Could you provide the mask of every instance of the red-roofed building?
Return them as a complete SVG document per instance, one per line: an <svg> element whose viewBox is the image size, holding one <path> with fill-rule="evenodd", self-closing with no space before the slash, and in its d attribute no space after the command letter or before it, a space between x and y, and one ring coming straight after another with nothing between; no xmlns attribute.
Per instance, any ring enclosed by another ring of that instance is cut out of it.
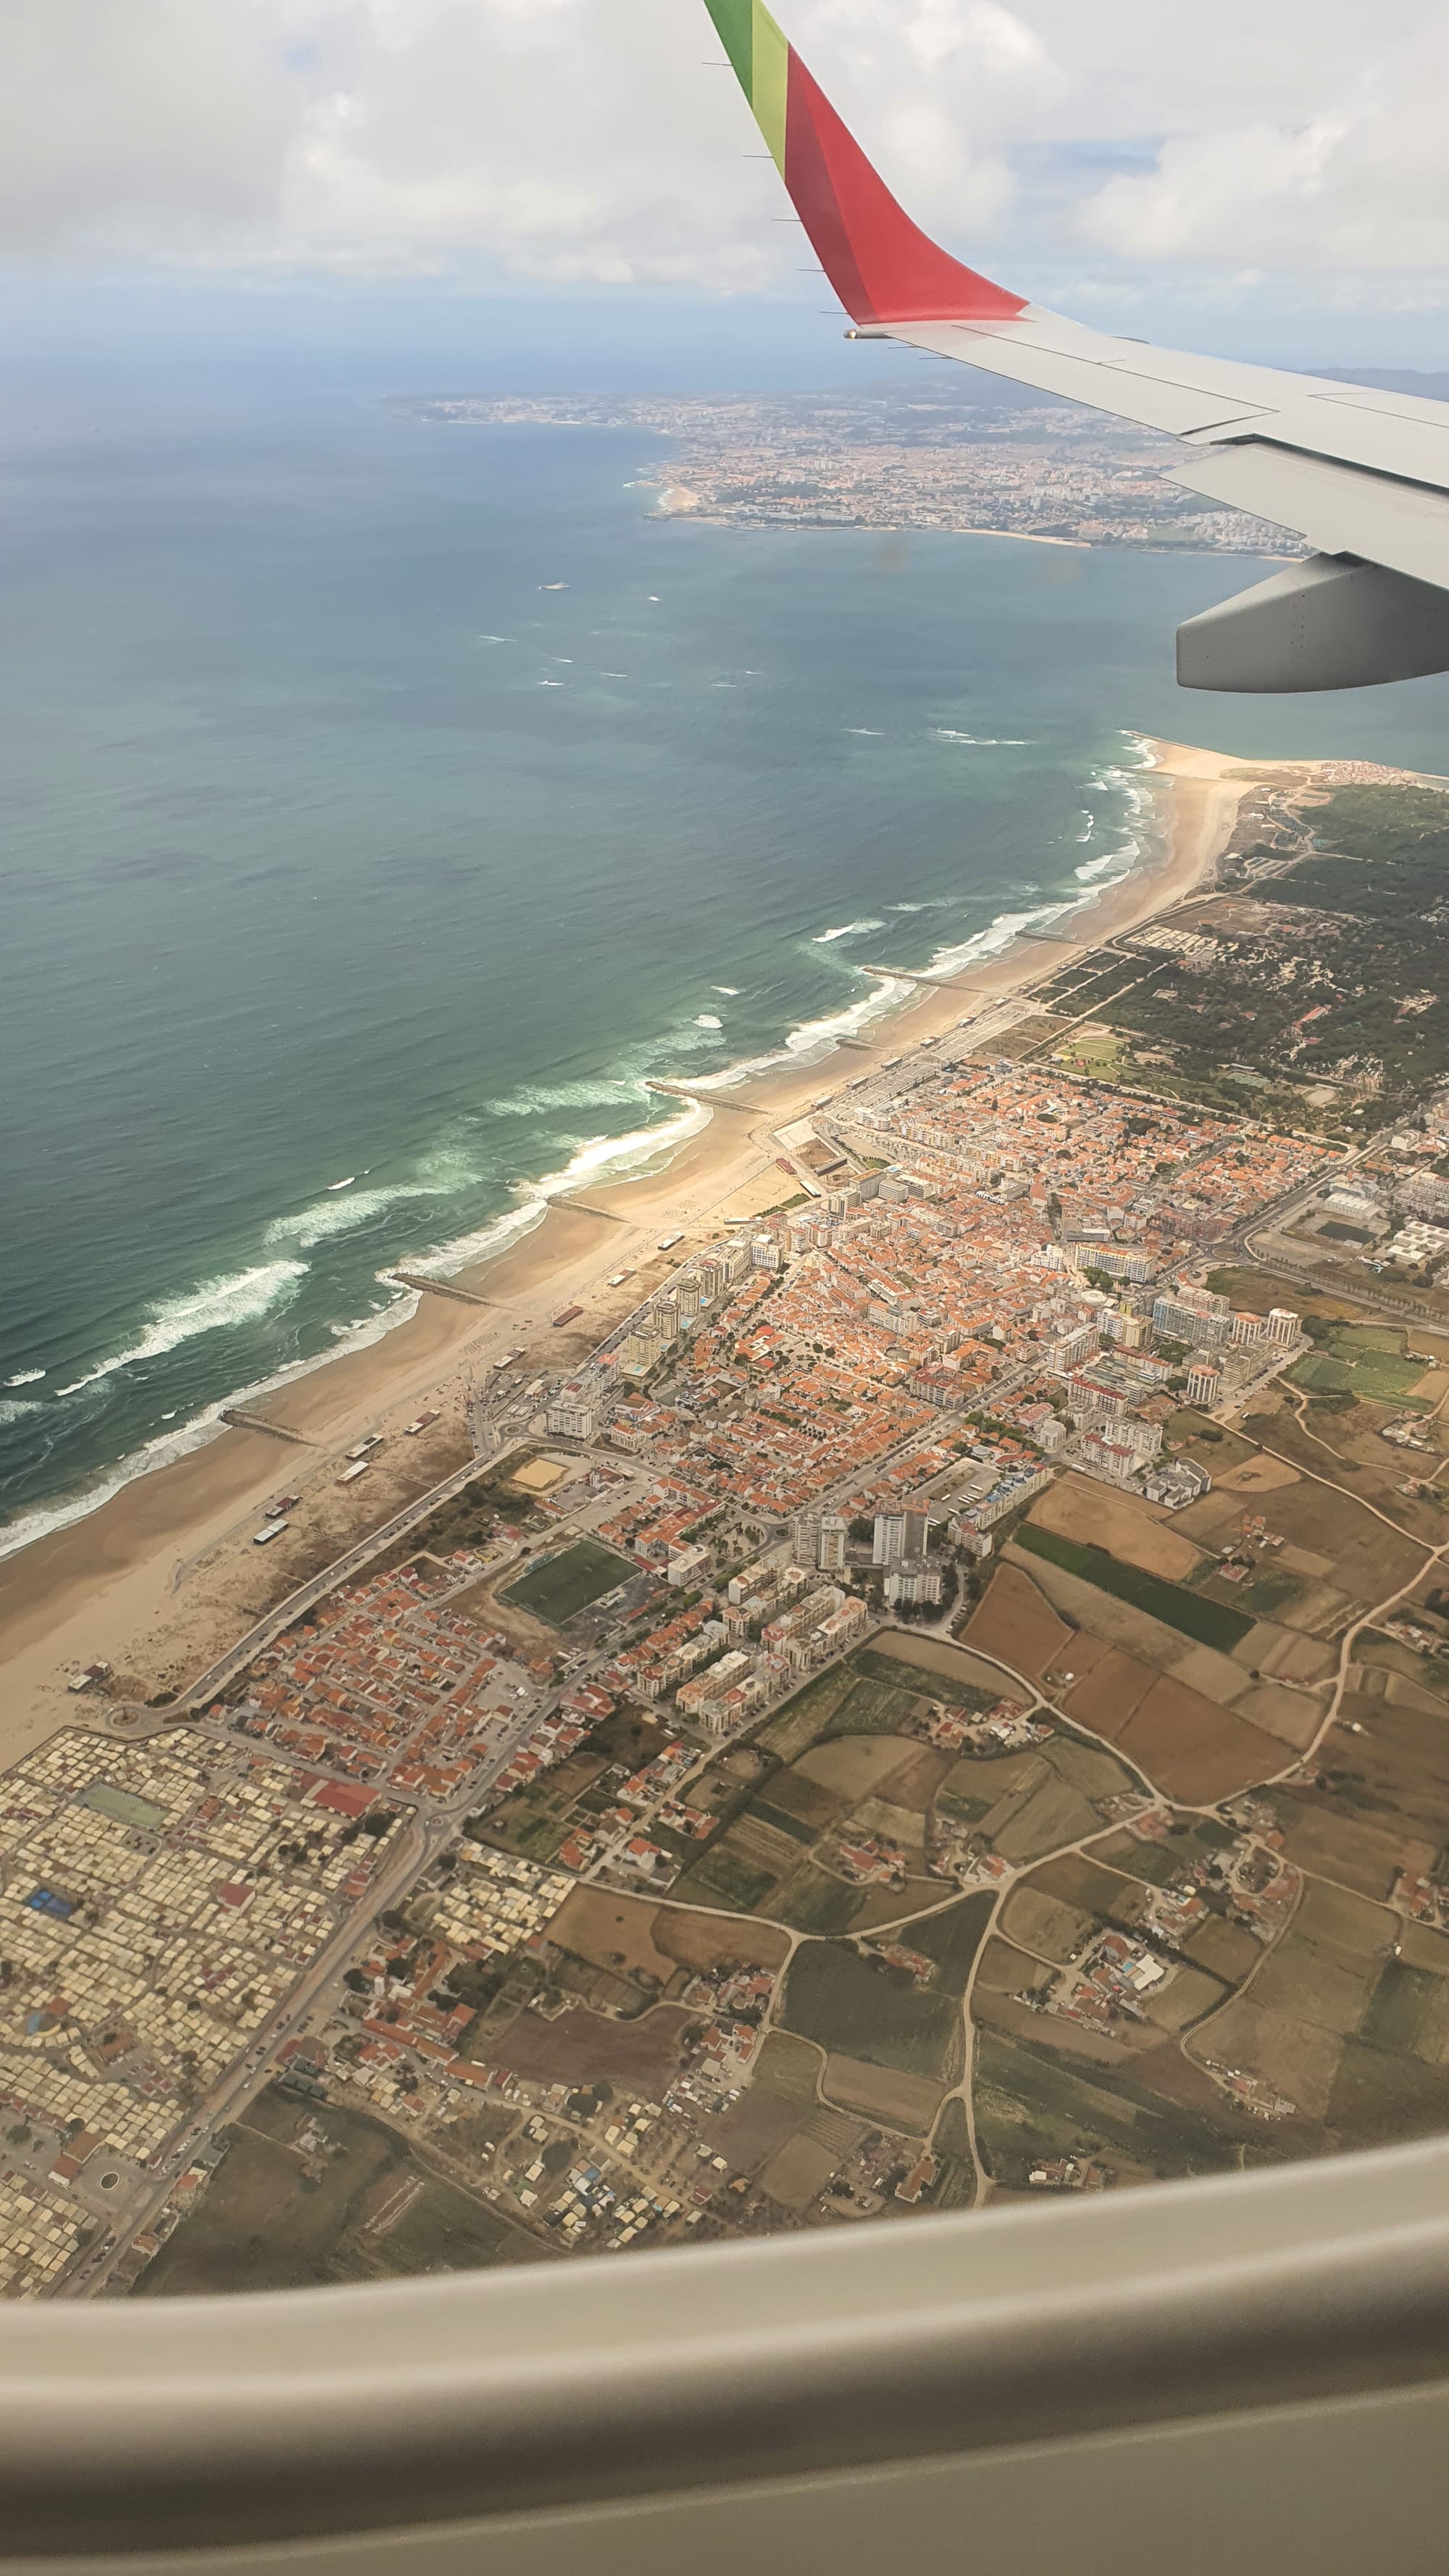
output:
<svg viewBox="0 0 1449 2576"><path fill-rule="evenodd" d="M375 1801L371 1789L328 1781L317 1791L312 1802L316 1806L355 1819L367 1814Z"/></svg>

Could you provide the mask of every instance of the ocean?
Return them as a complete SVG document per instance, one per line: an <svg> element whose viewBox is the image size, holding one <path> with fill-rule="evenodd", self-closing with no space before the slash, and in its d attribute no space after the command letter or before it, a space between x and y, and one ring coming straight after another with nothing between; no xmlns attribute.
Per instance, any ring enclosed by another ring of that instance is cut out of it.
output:
<svg viewBox="0 0 1449 2576"><path fill-rule="evenodd" d="M857 969L978 955L1133 863L1139 729L1246 751L1342 753L1446 766L1445 683L1302 704L1187 698L1169 677L1173 624L1255 574L1254 565L940 536L722 531L652 516L668 448L639 432L446 428L337 393L206 419L86 421L12 434L0 457L4 726L0 758L0 1550L19 1544L204 1435L219 1404L411 1311L380 1275L393 1263L473 1257L535 1220L549 1190L642 1166L694 1119L642 1085L813 1048L880 1009L886 990Z"/></svg>

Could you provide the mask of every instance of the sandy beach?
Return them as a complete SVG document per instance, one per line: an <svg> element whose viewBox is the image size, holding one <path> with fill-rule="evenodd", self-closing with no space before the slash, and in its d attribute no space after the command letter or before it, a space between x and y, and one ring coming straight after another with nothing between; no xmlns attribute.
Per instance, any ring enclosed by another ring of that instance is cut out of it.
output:
<svg viewBox="0 0 1449 2576"><path fill-rule="evenodd" d="M1127 876L1078 908L1060 942L1032 937L953 977L907 984L899 1005L846 1045L742 1075L733 1088L704 1093L711 1120L655 1175L590 1187L586 1203L555 1199L536 1228L491 1261L451 1274L463 1297L424 1291L414 1314L375 1342L318 1365L248 1407L275 1429L227 1428L183 1458L137 1478L87 1515L0 1562L0 1764L12 1760L59 1724L103 1713L104 1702L71 1695L66 1670L100 1660L114 1667L117 1689L138 1699L183 1687L277 1598L466 1458L471 1391L502 1353L540 1343L539 1360L583 1351L552 1331L553 1314L578 1302L590 1345L695 1243L794 1195L798 1184L779 1166L776 1130L843 1083L952 1026L985 999L1030 990L1080 951L1171 909L1199 887L1230 835L1240 799L1256 785L1292 773L1308 784L1318 763L1258 763L1154 741L1142 779L1153 804L1153 852ZM307 1556L250 1546L259 1506L283 1490L296 1493ZM386 1443L365 1478L342 1493L336 1482L346 1447L375 1430ZM440 1416L424 1437L405 1439L403 1427L427 1406ZM678 1232L685 1242L661 1259L659 1236ZM622 1268L633 1275L618 1291L605 1283Z"/></svg>

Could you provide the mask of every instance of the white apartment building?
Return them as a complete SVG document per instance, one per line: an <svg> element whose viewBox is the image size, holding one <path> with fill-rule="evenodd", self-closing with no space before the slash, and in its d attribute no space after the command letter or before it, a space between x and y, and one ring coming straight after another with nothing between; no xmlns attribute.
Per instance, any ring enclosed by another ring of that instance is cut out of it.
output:
<svg viewBox="0 0 1449 2576"><path fill-rule="evenodd" d="M578 1397L564 1394L556 1398L545 1413L546 1430L554 1436L571 1438L590 1443L596 1434L597 1416L593 1407Z"/></svg>

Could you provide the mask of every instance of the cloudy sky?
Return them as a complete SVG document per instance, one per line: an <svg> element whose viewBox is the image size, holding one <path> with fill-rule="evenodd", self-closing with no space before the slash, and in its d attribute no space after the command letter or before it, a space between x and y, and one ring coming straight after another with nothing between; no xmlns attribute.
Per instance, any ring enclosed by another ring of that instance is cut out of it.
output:
<svg viewBox="0 0 1449 2576"><path fill-rule="evenodd" d="M0 258L13 273L184 273L193 281L453 281L475 293L537 288L552 297L822 298L768 166L699 0L6 0L0 16ZM1177 0L783 0L785 28L912 210L953 245L1044 300L1127 330L1159 329L1167 315L1213 346L1260 345L1266 321L1303 350L1341 351L1370 334L1374 353L1437 368L1449 347L1449 171L1442 134L1449 75L1449 12L1436 0L1220 0L1209 10Z"/></svg>

